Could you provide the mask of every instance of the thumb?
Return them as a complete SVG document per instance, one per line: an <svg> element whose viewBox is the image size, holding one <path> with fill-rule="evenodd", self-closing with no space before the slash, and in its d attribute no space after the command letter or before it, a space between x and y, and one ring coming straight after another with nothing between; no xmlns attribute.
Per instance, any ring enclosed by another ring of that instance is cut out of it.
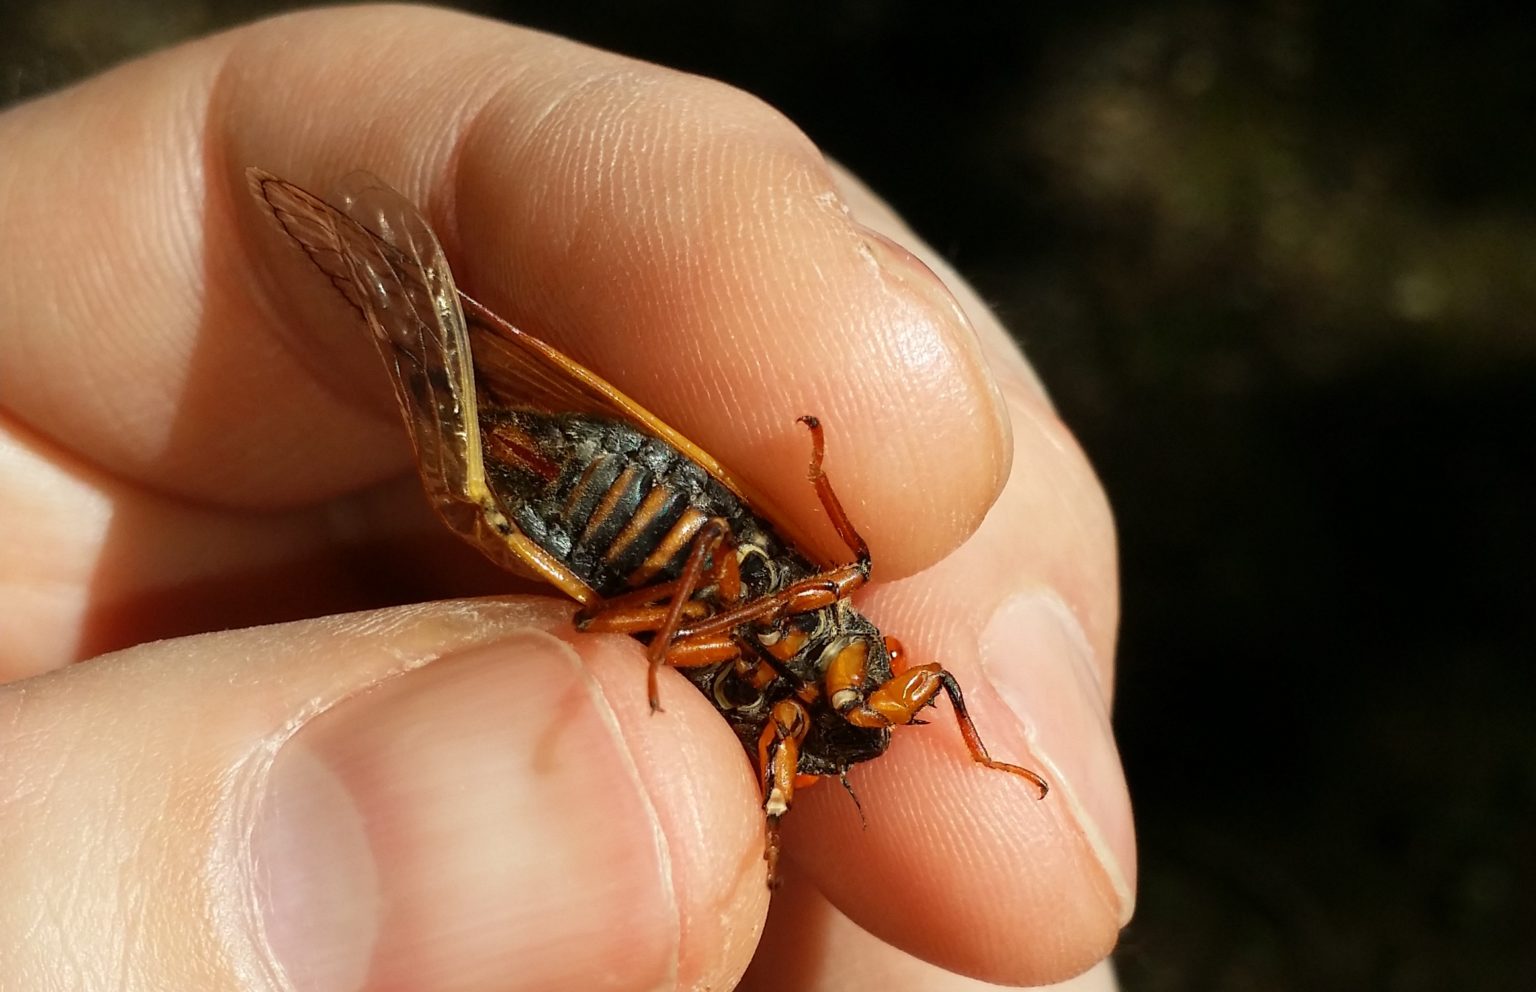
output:
<svg viewBox="0 0 1536 992"><path fill-rule="evenodd" d="M543 600L430 605L158 642L0 688L0 871L8 895L0 904L0 989L175 989L323 992L394 989L662 988L729 985L747 965L766 907L759 814L749 770L731 733L699 694L673 677L663 689L664 714L650 717L637 642L624 637L563 639L568 609Z"/></svg>

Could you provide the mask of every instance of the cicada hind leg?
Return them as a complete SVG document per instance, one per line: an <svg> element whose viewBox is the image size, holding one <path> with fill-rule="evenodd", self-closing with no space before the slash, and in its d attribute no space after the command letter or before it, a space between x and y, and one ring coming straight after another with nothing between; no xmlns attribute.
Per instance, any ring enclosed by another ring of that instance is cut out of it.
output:
<svg viewBox="0 0 1536 992"><path fill-rule="evenodd" d="M812 415L799 418L812 433L813 453L808 476L838 533L855 553L855 561L800 580L773 594L742 603L742 589L729 522L712 517L694 537L689 556L678 578L593 604L577 616L578 630L651 634L648 691L652 711L659 710L657 675L661 666L682 667L702 666L732 659L742 653L733 633L743 625L769 623L779 618L821 610L845 599L867 582L871 567L867 546L850 523L823 470L824 440L820 422ZM716 586L716 610L694 598L698 589Z"/></svg>
<svg viewBox="0 0 1536 992"><path fill-rule="evenodd" d="M830 607L848 598L869 580L870 560L867 546L850 522L821 467L824 454L824 440L820 424L816 417L804 416L798 421L807 425L813 436L813 454L808 476L839 535L855 554L855 560L794 582L778 592L735 605L711 614L690 603L693 593L703 585L704 563L717 547L734 546L727 521L714 519L697 537L687 565L678 579L597 604L578 619L584 630L657 631L651 646L662 653L693 640L713 640L747 624L761 624ZM716 555L714 568L736 565L732 556ZM738 573L733 588L740 591ZM656 602L666 598L665 608Z"/></svg>
<svg viewBox="0 0 1536 992"><path fill-rule="evenodd" d="M619 632L652 635L649 646L648 697L652 712L660 711L658 675L661 666L698 667L731 660L741 655L741 648L729 629L684 637L678 635L684 621L701 619L713 612L712 605L695 598L697 591L713 585L716 599L725 606L739 602L743 594L733 535L726 520L712 517L700 528L693 540L680 576L596 603L577 614L577 629L594 632Z"/></svg>

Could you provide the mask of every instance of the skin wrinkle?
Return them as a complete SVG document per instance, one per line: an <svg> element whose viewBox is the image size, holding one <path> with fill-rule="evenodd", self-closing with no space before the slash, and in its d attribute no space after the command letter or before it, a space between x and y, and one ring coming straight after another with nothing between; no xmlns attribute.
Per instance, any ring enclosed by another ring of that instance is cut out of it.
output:
<svg viewBox="0 0 1536 992"><path fill-rule="evenodd" d="M668 985L675 986L681 969L685 936L678 879L669 838L658 809L650 793L618 716L603 687L582 662L580 657L568 643L553 635L545 635L585 687L599 716L619 746L617 750L623 758L625 769L642 804L649 814L651 833L660 873L664 881L667 906L671 912L677 941L669 957Z"/></svg>
<svg viewBox="0 0 1536 992"><path fill-rule="evenodd" d="M490 604L465 603L445 614L432 615L432 604L354 617L344 616L321 621L337 637L362 635L370 639L382 639L411 628L425 613L428 626L442 628L459 624L460 644L446 644L434 651L412 654L396 643L384 654L394 662L373 677L343 687L338 691L316 693L292 708L292 716L255 740L218 780L219 791L210 811L214 820L204 861L208 867L203 876L212 886L206 894L222 950L236 966L238 974L269 978L283 973L265 943L265 928L257 894L250 834L263 798L268 792L271 771L280 749L314 719L384 684L433 663L473 643L494 643L470 635L492 623ZM505 631L517 631L516 610L495 626ZM284 982L272 985L280 990L292 988ZM233 872L219 870L220 865L239 868ZM561 652L572 651L562 642ZM515 636L529 636L525 630Z"/></svg>
<svg viewBox="0 0 1536 992"><path fill-rule="evenodd" d="M65 732L66 746L58 752L54 766L46 772L43 786L44 800L40 807L43 829L59 836L70 836L71 824L57 821L67 815L72 806L67 796L61 796L66 782L72 787L80 781L100 781L100 776L87 743ZM92 913L94 900L90 898L89 871L81 870L69 875L65 887L38 908L43 914L51 911L55 932L88 932L105 922ZM161 777L143 774L146 757L134 754L131 763L105 785L109 809L122 809L121 800L112 801L126 788L133 788L135 802L155 803L154 791L161 783ZM130 893L124 890L121 883L132 880L128 865L140 851L124 846L137 838L126 838L102 852L99 862L111 870L118 885L116 894L119 902L127 903ZM132 932L111 928L113 951L121 963L128 956ZM118 839L110 821L93 827L102 841ZM91 974L89 967L76 963L76 973ZM90 981L98 983L108 979L107 975L96 973ZM82 956L81 961L89 963L90 958ZM110 734L110 726L102 728Z"/></svg>
<svg viewBox="0 0 1536 992"><path fill-rule="evenodd" d="M165 153L155 167L165 176L178 177L182 180L178 188L166 191L169 195L160 200L159 227L163 237L158 241L168 247L170 258L183 260L187 270L179 273L172 268L162 269L162 285L156 287L156 296L172 298L180 287L186 287L185 298L189 313L202 313L208 282L190 277L205 257L204 242L207 229L202 209L187 206L202 202L197 194L206 187L209 178L204 171L206 128L206 119L212 100L212 90L202 85L195 92L188 89L182 115L175 119L185 133L182 140L169 143L161 148Z"/></svg>
<svg viewBox="0 0 1536 992"><path fill-rule="evenodd" d="M105 309L106 313L86 313L81 316L108 328L119 315L115 273L123 260L145 258L138 247L145 243L164 247L159 257L171 265L139 265L139 280L149 291L149 297L158 301L179 300L179 309L187 313L201 313L201 298L194 288L202 285L201 280L187 277L197 270L201 255L203 219L198 196L183 197L191 183L176 191L160 184L144 187L124 199L116 189L103 190L101 195L111 197L104 211L106 219L99 229L115 233L122 241L115 252L103 253L116 263L90 306L91 297L82 293L82 301L93 311ZM149 175L201 179L201 135L193 132L183 144L152 143L142 150L152 159ZM186 105L157 114L156 119L170 121L173 134L179 122L195 122L199 131L206 116L211 91L205 88L183 90ZM148 110L135 106L131 114L96 122L109 131L131 130L120 145L132 149ZM133 195L148 199L152 209L137 215L151 220L148 232L140 225L114 223L112 218L131 209ZM129 327L121 339L125 349L146 335L159 337L164 331L151 316L148 322ZM159 66L140 63L135 70L157 76L163 71ZM173 407L181 388L166 391L166 402ZM139 314L129 313L130 320L139 320ZM186 116L173 115L175 109Z"/></svg>
<svg viewBox="0 0 1536 992"><path fill-rule="evenodd" d="M1060 766L1049 752L1041 751L1036 747L1038 733L1036 725L1026 724L1023 729L1032 756L1047 768L1047 778L1062 784L1056 791L1064 796L1076 828L1084 837L1090 852L1111 851L1111 846L1101 825L1094 820L1070 778L1062 774ZM1080 666L1074 666L1071 674L1074 682L1089 681L1081 690L1094 695L1102 706L1102 731L1106 738L1112 738L1108 709L1108 696L1099 673L1102 668L1077 620L1065 603L1052 596L1052 605L1060 613L1063 633L1089 661L1087 673L1080 672ZM1119 910L1122 925L1128 921L1128 910L1134 903L1134 887L1126 876L1124 866L1101 861L1095 853L1085 860L1098 869L1108 887L1108 904L1112 910ZM988 668L985 653L979 655L982 671Z"/></svg>
<svg viewBox="0 0 1536 992"><path fill-rule="evenodd" d="M585 221L582 221L581 226L585 226ZM687 250L687 244L684 244L684 249ZM705 154L710 154L712 153L707 151ZM644 236L651 236L647 234L646 232ZM603 143L606 144L608 143Z"/></svg>
<svg viewBox="0 0 1536 992"><path fill-rule="evenodd" d="M1072 581L1072 576L1052 576L1053 587L1062 598L1093 646L1094 669L1107 700L1111 700L1115 673L1113 661L1117 627L1118 599L1116 549L1111 539L1106 548L1108 559L1090 572L1085 580ZM1115 532L1109 507L1101 492L1081 493L1082 479L1059 471L1038 473L1049 484L1054 512L1083 535L1083 539L1075 542L1080 548L1102 546L1105 542L1093 540L1093 535ZM1068 464L1083 459L1081 453L1071 441L1064 425L1048 407L1042 410L1039 404L1017 400L1009 405L1016 418L1035 424L1036 435L1045 438L1048 445L1065 456L1063 461ZM1100 635L1097 643L1090 632Z"/></svg>
<svg viewBox="0 0 1536 992"><path fill-rule="evenodd" d="M205 877L210 880L209 903L222 938L221 947L230 959L236 976L254 988L264 983L283 992L294 990L282 967L272 955L260 900L262 891L253 854L254 832L263 798L269 793L271 772L281 747L309 721L326 710L322 709L302 720L296 719L264 739L254 742L245 759L234 764L218 781L222 802L217 804L212 839L205 861L208 867Z"/></svg>
<svg viewBox="0 0 1536 992"><path fill-rule="evenodd" d="M601 242L607 223L603 217L618 214L613 202L605 200L589 201L585 194L590 189L626 188L621 181L624 162L618 152L622 142L614 139L616 125L622 129L623 118L606 111L598 120L596 131L567 127L566 114L580 119L581 105L604 84L635 81L634 73L626 68L599 67L574 84L560 77L548 84L559 89L530 123L520 126L521 139L517 148L508 149L514 159L530 158L541 148L552 154L555 163L580 162L577 168L555 170L571 177L567 195L571 202L588 201L557 251L569 258L577 254L578 245ZM516 105L515 81L500 88L464 130L459 152L489 129L502 130L501 118L490 113L505 103Z"/></svg>

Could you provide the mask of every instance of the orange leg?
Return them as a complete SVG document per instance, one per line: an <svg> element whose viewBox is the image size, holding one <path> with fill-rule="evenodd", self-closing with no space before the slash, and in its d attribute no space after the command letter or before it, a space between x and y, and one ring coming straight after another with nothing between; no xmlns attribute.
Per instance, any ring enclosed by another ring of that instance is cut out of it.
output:
<svg viewBox="0 0 1536 992"><path fill-rule="evenodd" d="M758 760L767 824L764 858L767 863L769 887L777 886L777 867L780 848L779 821L792 805L795 788L803 777L798 774L799 748L810 728L810 718L804 706L791 698L776 703L759 739Z"/></svg>
<svg viewBox="0 0 1536 992"><path fill-rule="evenodd" d="M610 615L634 608L666 603L670 600L680 584L679 578L645 586L591 603L576 612L575 621L579 629L587 630Z"/></svg>
<svg viewBox="0 0 1536 992"><path fill-rule="evenodd" d="M578 616L577 628L584 631L637 633L659 631L652 645L727 632L746 623L764 623L786 616L821 610L851 596L868 579L859 564L849 564L799 581L770 596L764 596L723 613L707 615L707 606L690 598L703 583L686 569L680 580L652 590L642 590L594 605ZM690 557L690 566L696 556L702 560L710 550L701 543ZM728 556L727 572L735 567L734 556ZM657 603L656 599L669 598L667 603ZM639 601L646 605L624 605ZM735 575L739 591L739 571Z"/></svg>
<svg viewBox="0 0 1536 992"><path fill-rule="evenodd" d="M679 628L685 610L690 603L704 573L706 561L714 556L716 572L722 567L721 559L729 558L734 565L735 555L728 545L729 525L717 518L707 522L698 535L682 572L669 609L662 624L649 645L648 696L652 713L660 711L658 675Z"/></svg>
<svg viewBox="0 0 1536 992"><path fill-rule="evenodd" d="M837 532L855 556L854 562L799 581L771 597L763 597L736 610L718 615L681 631L679 636L712 633L751 622L766 622L780 617L822 609L846 598L869 580L871 561L867 544L851 522L822 467L825 453L825 438L819 419L811 414L798 418L811 432L813 449L808 474L823 507Z"/></svg>
<svg viewBox="0 0 1536 992"><path fill-rule="evenodd" d="M742 654L741 646L728 636L675 640L664 655L664 664L669 667L679 668L700 667L740 658Z"/></svg>
<svg viewBox="0 0 1536 992"><path fill-rule="evenodd" d="M841 539L846 543L867 573L870 563L870 557L867 545L852 524L835 493L828 478L822 468L825 450L824 436L819 419L811 414L798 418L797 422L805 424L812 434L813 453L808 475L823 506Z"/></svg>
<svg viewBox="0 0 1536 992"><path fill-rule="evenodd" d="M629 592L582 609L577 616L577 629L596 632L657 633L652 642L652 699L655 706L655 670L673 642L727 632L746 623L763 622L825 608L847 598L868 580L870 561L867 545L850 521L822 468L825 448L823 432L818 418L808 415L798 419L812 431L813 451L808 476L838 533L856 555L856 561L803 579L776 593L709 617L707 607L692 600L700 585L718 584L721 604L738 603L742 595L739 567L734 555L715 555L708 582L700 582L705 562L716 548L731 546L729 525L721 518L712 518L697 534L688 561L677 579Z"/></svg>
<svg viewBox="0 0 1536 992"><path fill-rule="evenodd" d="M639 606L621 606L609 609L609 601L598 604L601 612L587 617L578 617L574 626L582 632L639 634L657 631L664 625L673 608L672 602L667 601ZM685 619L704 619L710 615L710 608L707 603L697 600L684 600L683 615Z"/></svg>
<svg viewBox="0 0 1536 992"><path fill-rule="evenodd" d="M728 630L752 622L766 623L785 616L811 612L831 606L850 596L868 580L858 565L850 564L801 580L770 596L765 596L732 610L712 616L679 630L678 637L685 637Z"/></svg>
<svg viewBox="0 0 1536 992"><path fill-rule="evenodd" d="M918 712L932 703L941 689L950 697L964 742L973 760L987 767L1019 776L1031 782L1043 799L1049 788L1044 779L1033 771L991 758L980 738L966 708L960 688L953 675L936 664L910 667L870 691L866 683L868 642L855 641L838 654L826 671L825 682L829 702L853 726L877 729L913 723Z"/></svg>
<svg viewBox="0 0 1536 992"><path fill-rule="evenodd" d="M577 629L594 632L655 633L649 645L648 698L653 712L660 711L658 675L676 641L683 640L678 631L685 617L692 619L708 615L711 606L693 598L698 588L717 583L724 597L741 598L740 572L732 546L729 524L721 518L712 518L699 530L680 575L675 580L627 593L588 607L577 616ZM699 645L690 657L705 657L720 641L719 637L687 637ZM686 664L708 664L707 659ZM727 660L731 653L712 660Z"/></svg>

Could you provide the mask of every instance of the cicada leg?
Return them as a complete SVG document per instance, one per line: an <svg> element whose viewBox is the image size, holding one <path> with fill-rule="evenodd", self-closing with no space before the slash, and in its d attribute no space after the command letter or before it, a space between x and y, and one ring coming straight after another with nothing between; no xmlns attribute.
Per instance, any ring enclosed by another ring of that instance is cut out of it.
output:
<svg viewBox="0 0 1536 992"><path fill-rule="evenodd" d="M812 483L822 505L839 536L854 554L857 561L868 571L871 561L867 544L851 522L822 467L825 451L824 435L819 419L812 415L804 415L796 421L806 425L812 436L812 458L808 471L808 478Z"/></svg>
<svg viewBox="0 0 1536 992"><path fill-rule="evenodd" d="M734 609L714 615L680 628L676 634L678 639L708 635L732 629L748 623L765 623L788 616L824 609L846 599L866 582L866 576L857 565L847 565L794 583L777 593L759 598Z"/></svg>
<svg viewBox="0 0 1536 992"><path fill-rule="evenodd" d="M577 611L573 621L577 629L584 632L640 634L656 632L664 626L683 581L675 579L591 603ZM700 620L713 614L714 608L711 603L690 597L684 599L683 620Z"/></svg>
<svg viewBox="0 0 1536 992"><path fill-rule="evenodd" d="M836 494L824 470L825 440L819 418L806 414L796 421L806 425L812 436L812 455L807 474L825 511L839 536L854 554L855 561L797 582L771 596L758 599L735 610L713 616L679 632L679 637L710 634L752 622L767 622L781 617L823 609L847 598L867 582L872 566L867 544L852 523Z"/></svg>
<svg viewBox="0 0 1536 992"><path fill-rule="evenodd" d="M712 518L698 531L679 577L671 582L636 591L596 604L578 618L579 630L635 633L654 631L649 647L648 696L652 712L660 711L658 673L663 664L686 667L727 660L741 653L727 635L729 628L685 638L678 635L685 616L707 614L709 606L694 599L696 590L714 584L724 602L740 600L743 591L729 523L722 518Z"/></svg>
<svg viewBox="0 0 1536 992"><path fill-rule="evenodd" d="M785 699L775 704L759 739L758 766L763 793L767 833L765 843L764 858L767 863L769 887L776 887L778 878L777 866L780 850L779 821L792 805L795 789L815 781L817 777L799 775L798 768L800 746L810 730L810 717L804 705L796 699Z"/></svg>
<svg viewBox="0 0 1536 992"><path fill-rule="evenodd" d="M807 475L838 534L855 554L856 561L800 580L777 592L713 615L692 597L698 587L718 583L722 606L738 601L742 593L735 555L714 555L708 582L700 582L705 565L716 548L730 546L731 533L727 520L712 518L696 534L688 560L678 578L593 604L577 615L578 630L633 633L656 632L652 643L652 703L656 668L674 643L699 638L712 639L746 623L765 623L786 616L821 610L847 598L867 581L871 567L867 545L847 516L822 467L825 451L824 433L816 416L799 417L812 433L812 456Z"/></svg>
<svg viewBox="0 0 1536 992"><path fill-rule="evenodd" d="M837 654L824 675L825 689L829 702L848 722L858 727L878 729L913 723L918 712L932 703L941 690L947 694L952 704L962 737L973 760L987 767L1019 776L1031 782L1043 799L1049 788L1045 780L1034 771L994 759L989 755L968 713L960 687L951 673L936 664L908 667L885 682L866 692L868 641L854 641ZM887 638L888 651L898 659L903 656L899 643Z"/></svg>

